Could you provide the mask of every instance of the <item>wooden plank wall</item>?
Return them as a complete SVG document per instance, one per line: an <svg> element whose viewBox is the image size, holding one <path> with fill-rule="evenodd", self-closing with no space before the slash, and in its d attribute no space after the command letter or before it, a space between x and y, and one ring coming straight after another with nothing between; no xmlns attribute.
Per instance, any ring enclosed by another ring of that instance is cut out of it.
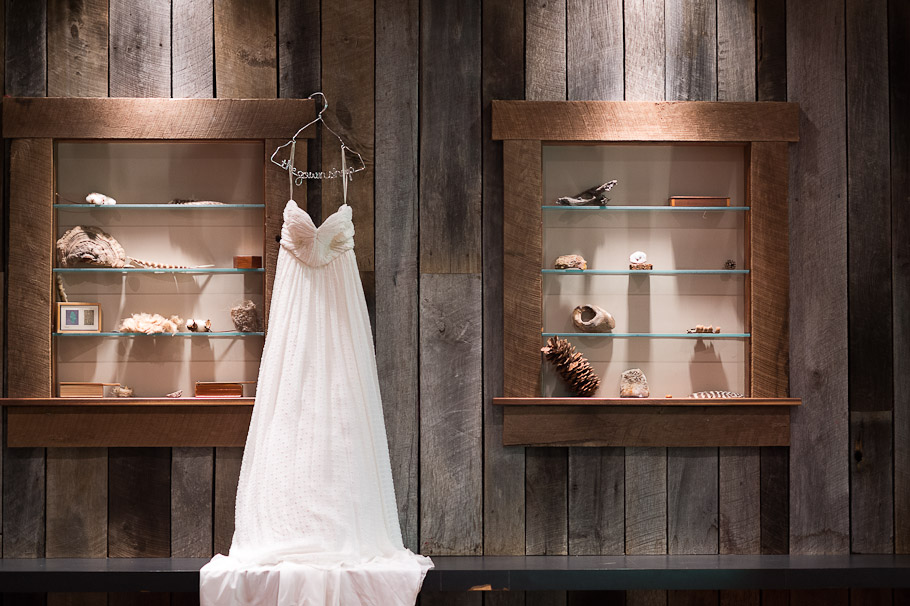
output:
<svg viewBox="0 0 910 606"><path fill-rule="evenodd" d="M907 44L910 19L905 3L880 0L694 0L469 0L359 0L347 3L221 0L5 1L3 83L5 94L24 96L301 97L322 89L329 95L331 123L362 153L370 169L356 176L350 202L355 209L358 260L374 319L377 353L402 530L406 545L427 554L868 553L910 553L910 395L908 360L908 132ZM502 144L490 141L491 99L789 100L801 103L801 142L791 146L791 393L806 402L795 414L792 449L526 449L501 447L501 414L490 403L502 390ZM3 553L4 557L209 556L230 544L240 449L3 449ZM548 593L486 596L490 604L671 603L772 603L775 594L633 592L600 596ZM339 183L309 183L294 195L316 218L336 210ZM307 154L315 163L337 163L334 140L312 141ZM480 603L474 596L429 596L427 602ZM142 495L132 489L141 476Z"/></svg>

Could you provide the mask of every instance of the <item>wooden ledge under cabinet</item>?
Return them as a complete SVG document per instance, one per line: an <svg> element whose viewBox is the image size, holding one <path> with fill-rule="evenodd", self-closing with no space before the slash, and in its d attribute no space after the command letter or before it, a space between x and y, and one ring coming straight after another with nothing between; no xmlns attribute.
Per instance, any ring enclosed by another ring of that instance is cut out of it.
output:
<svg viewBox="0 0 910 606"><path fill-rule="evenodd" d="M494 398L493 403L503 407L503 444L531 446L654 446L681 447L728 446L788 446L790 442L790 409L802 402L797 398L746 398L724 399L669 398L570 398Z"/></svg>
<svg viewBox="0 0 910 606"><path fill-rule="evenodd" d="M7 442L9 447L191 447L244 446L252 412L254 398L189 398L10 398L0 401L7 409Z"/></svg>

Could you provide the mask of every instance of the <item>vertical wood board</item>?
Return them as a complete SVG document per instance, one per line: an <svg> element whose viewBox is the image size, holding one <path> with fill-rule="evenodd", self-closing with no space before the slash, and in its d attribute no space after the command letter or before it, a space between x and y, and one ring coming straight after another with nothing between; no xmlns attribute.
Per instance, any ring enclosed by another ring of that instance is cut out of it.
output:
<svg viewBox="0 0 910 606"><path fill-rule="evenodd" d="M102 558L107 556L108 548L107 512L108 506L108 465L107 448L55 448L47 450L47 470L46 558Z"/></svg>
<svg viewBox="0 0 910 606"><path fill-rule="evenodd" d="M761 501L760 482L760 448L721 448L719 466L719 554L761 554L761 531L760 508Z"/></svg>
<svg viewBox="0 0 910 606"><path fill-rule="evenodd" d="M624 91L623 72L623 22L621 17L623 10L622 0L567 0L567 54L567 95L569 100L622 100Z"/></svg>
<svg viewBox="0 0 910 606"><path fill-rule="evenodd" d="M718 456L716 448L667 448L668 554L718 554Z"/></svg>
<svg viewBox="0 0 910 606"><path fill-rule="evenodd" d="M172 0L173 21L172 26L172 97L207 98L215 96L214 81L215 77L214 36L214 0Z"/></svg>
<svg viewBox="0 0 910 606"><path fill-rule="evenodd" d="M232 541L235 525L235 505L243 453L243 448L235 447L219 447L215 449L213 525L213 549L214 553L228 554Z"/></svg>
<svg viewBox="0 0 910 606"><path fill-rule="evenodd" d="M564 100L567 94L566 63L567 43L566 39L567 23L567 13L566 0L526 0L525 7L525 98L529 100Z"/></svg>
<svg viewBox="0 0 910 606"><path fill-rule="evenodd" d="M787 101L787 59L786 0L755 0L756 17L756 64L757 98L761 101Z"/></svg>
<svg viewBox="0 0 910 606"><path fill-rule="evenodd" d="M170 557L170 448L109 448L108 453L109 500L108 505L108 557Z"/></svg>
<svg viewBox="0 0 910 606"><path fill-rule="evenodd" d="M237 1L233 0L214 0L214 50L216 81L215 86L215 96L221 98L274 98L277 92L276 7L274 1L260 0Z"/></svg>
<svg viewBox="0 0 910 606"><path fill-rule="evenodd" d="M863 411L850 411L850 434L852 448L851 463L851 553L866 554L892 553L894 549L893 469L892 428L892 413L888 411L867 412Z"/></svg>
<svg viewBox="0 0 910 606"><path fill-rule="evenodd" d="M658 555L667 553L668 504L667 463L667 448L647 447L649 448L626 448L625 464L626 468L625 479L625 554L630 555Z"/></svg>
<svg viewBox="0 0 910 606"><path fill-rule="evenodd" d="M108 16L109 6L107 0L84 0L80 2L70 2L63 0L49 0L47 6L47 96L62 97L102 97L108 95Z"/></svg>
<svg viewBox="0 0 910 606"><path fill-rule="evenodd" d="M171 97L171 0L148 0L140 3L110 3L109 95L113 97Z"/></svg>
<svg viewBox="0 0 910 606"><path fill-rule="evenodd" d="M210 448L173 448L171 464L171 495L170 502L171 534L170 538L171 556L176 558L193 557L208 557L212 556L213 538L213 503L214 451Z"/></svg>
<svg viewBox="0 0 910 606"><path fill-rule="evenodd" d="M525 551L527 555L568 555L567 462L567 448L546 448L526 448L525 494L526 498L526 539Z"/></svg>
<svg viewBox="0 0 910 606"><path fill-rule="evenodd" d="M666 79L665 84L665 95L667 100L711 101L716 99L717 89L716 54L717 50L716 5L714 1L704 0L665 0Z"/></svg>
<svg viewBox="0 0 910 606"><path fill-rule="evenodd" d="M5 74L5 94L13 96L45 96L47 84L47 2L37 2L30 0L6 0L5 5L5 16L6 24L4 52Z"/></svg>
<svg viewBox="0 0 910 606"><path fill-rule="evenodd" d="M717 29L717 101L754 101L756 97L756 67L755 28L756 0L718 0L716 9Z"/></svg>
<svg viewBox="0 0 910 606"><path fill-rule="evenodd" d="M625 549L625 480L625 452L623 448L570 448L569 453L568 532L568 554L576 555L624 554Z"/></svg>
<svg viewBox="0 0 910 606"><path fill-rule="evenodd" d="M661 100L665 98L666 49L665 42L665 0L625 0L624 5L624 80L625 100Z"/></svg>

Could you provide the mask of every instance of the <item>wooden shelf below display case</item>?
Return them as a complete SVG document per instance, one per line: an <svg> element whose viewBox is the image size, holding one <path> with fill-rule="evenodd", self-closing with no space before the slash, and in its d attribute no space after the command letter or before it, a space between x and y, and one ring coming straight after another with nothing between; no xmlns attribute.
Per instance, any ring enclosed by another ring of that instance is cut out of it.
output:
<svg viewBox="0 0 910 606"><path fill-rule="evenodd" d="M493 399L494 405L504 406L503 425L503 445L544 446L660 446L683 447L720 446L788 446L790 442L790 407L801 405L801 400L792 398L726 398L708 399L684 398L540 398L502 397Z"/></svg>
<svg viewBox="0 0 910 606"><path fill-rule="evenodd" d="M10 447L244 447L255 398L190 398L10 398L1 400L7 410L7 442Z"/></svg>

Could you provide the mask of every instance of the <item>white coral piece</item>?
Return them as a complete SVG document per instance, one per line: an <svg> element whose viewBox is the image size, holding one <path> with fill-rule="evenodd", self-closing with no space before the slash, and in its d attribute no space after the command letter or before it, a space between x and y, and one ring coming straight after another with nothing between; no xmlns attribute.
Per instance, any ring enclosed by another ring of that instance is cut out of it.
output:
<svg viewBox="0 0 910 606"><path fill-rule="evenodd" d="M647 262L647 254L642 251L636 251L631 254L629 259L631 263L638 264Z"/></svg>
<svg viewBox="0 0 910 606"><path fill-rule="evenodd" d="M118 327L118 331L123 332L129 332L149 334L168 333L173 334L179 332L179 326L183 323L183 319L176 315L166 318L158 314L138 313L128 318L122 319Z"/></svg>

